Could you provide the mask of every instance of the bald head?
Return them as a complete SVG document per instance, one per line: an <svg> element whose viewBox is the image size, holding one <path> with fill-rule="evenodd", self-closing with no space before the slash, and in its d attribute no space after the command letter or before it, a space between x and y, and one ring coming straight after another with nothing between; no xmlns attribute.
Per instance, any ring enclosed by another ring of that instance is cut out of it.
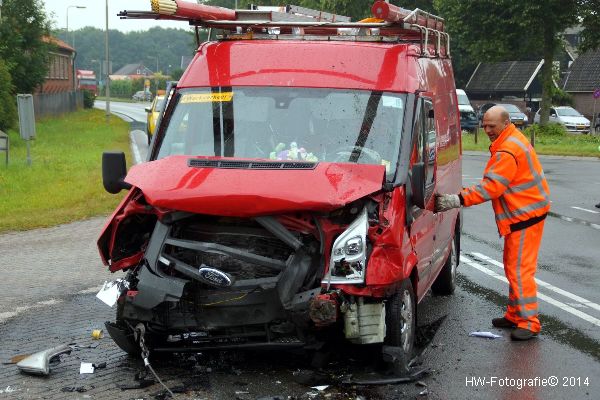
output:
<svg viewBox="0 0 600 400"><path fill-rule="evenodd" d="M500 106L493 106L484 114L483 119L483 128L492 143L495 141L503 130L510 124L510 115L504 107Z"/></svg>

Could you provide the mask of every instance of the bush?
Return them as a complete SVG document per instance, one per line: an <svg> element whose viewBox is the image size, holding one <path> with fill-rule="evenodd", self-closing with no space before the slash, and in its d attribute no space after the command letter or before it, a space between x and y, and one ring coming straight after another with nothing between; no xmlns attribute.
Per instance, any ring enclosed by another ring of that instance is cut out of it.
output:
<svg viewBox="0 0 600 400"><path fill-rule="evenodd" d="M93 108L96 97L95 93L89 90L83 90L83 102L84 108L89 108L87 109Z"/></svg>
<svg viewBox="0 0 600 400"><path fill-rule="evenodd" d="M560 106L574 106L574 100L571 94L568 93L558 88L554 87L552 93L552 104Z"/></svg>
<svg viewBox="0 0 600 400"><path fill-rule="evenodd" d="M0 130L6 131L10 128L14 127L17 116L16 103L16 98L14 95L14 86L13 86L10 73L5 63L0 58Z"/></svg>
<svg viewBox="0 0 600 400"><path fill-rule="evenodd" d="M555 137L558 136L566 136L567 132L564 126L560 124L554 123L550 123L544 126L537 124L530 125L529 127L525 128L523 132L526 136L531 137L532 131L535 132L536 137L545 136L551 136Z"/></svg>
<svg viewBox="0 0 600 400"><path fill-rule="evenodd" d="M132 84L131 80L115 80L110 82L110 87L111 97L126 98L130 99L133 94Z"/></svg>

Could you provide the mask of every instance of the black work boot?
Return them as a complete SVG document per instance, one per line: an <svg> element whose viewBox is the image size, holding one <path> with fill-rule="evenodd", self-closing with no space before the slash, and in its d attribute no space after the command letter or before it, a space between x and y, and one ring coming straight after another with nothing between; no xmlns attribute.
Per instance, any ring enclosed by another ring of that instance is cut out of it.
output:
<svg viewBox="0 0 600 400"><path fill-rule="evenodd" d="M515 328L517 324L515 324L504 317L500 317L502 318L496 318L492 319L492 324L494 327L501 328Z"/></svg>
<svg viewBox="0 0 600 400"><path fill-rule="evenodd" d="M511 333L511 338L512 340L521 341L528 340L538 335L538 333L526 329L520 328L515 328Z"/></svg>

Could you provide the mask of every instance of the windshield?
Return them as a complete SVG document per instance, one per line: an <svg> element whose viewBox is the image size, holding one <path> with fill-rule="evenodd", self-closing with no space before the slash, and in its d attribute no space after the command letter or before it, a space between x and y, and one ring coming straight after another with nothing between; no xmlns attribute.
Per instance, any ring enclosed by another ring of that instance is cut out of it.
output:
<svg viewBox="0 0 600 400"><path fill-rule="evenodd" d="M291 88L234 87L230 88L199 89L182 91L177 94L175 107L168 117L166 129L161 141L157 159L176 154L251 159L294 160L356 163L385 165L388 176L392 176L399 152L405 101L405 95L386 92L323 89Z"/></svg>
<svg viewBox="0 0 600 400"><path fill-rule="evenodd" d="M499 106L501 106L505 108L509 113L521 113L521 110L516 106L512 104L499 104Z"/></svg>
<svg viewBox="0 0 600 400"><path fill-rule="evenodd" d="M566 107L568 108L556 108L556 111L559 116L571 116L575 117L582 116L578 111L570 107Z"/></svg>
<svg viewBox="0 0 600 400"><path fill-rule="evenodd" d="M457 95L458 99L458 104L463 105L470 105L469 99L468 98L466 94L459 94Z"/></svg>

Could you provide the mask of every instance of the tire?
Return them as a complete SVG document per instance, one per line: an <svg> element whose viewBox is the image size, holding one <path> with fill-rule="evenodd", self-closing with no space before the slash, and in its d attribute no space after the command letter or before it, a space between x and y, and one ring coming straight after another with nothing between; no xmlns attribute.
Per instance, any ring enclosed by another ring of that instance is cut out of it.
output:
<svg viewBox="0 0 600 400"><path fill-rule="evenodd" d="M460 238L458 231L451 243L451 250L445 263L437 278L432 285L432 292L436 295L451 295L454 293L456 284L456 272L458 264L458 253L459 249L458 245Z"/></svg>
<svg viewBox="0 0 600 400"><path fill-rule="evenodd" d="M396 293L388 302L386 306L386 333L385 344L388 346L393 346L398 348L395 368L396 372L408 374L409 368L409 364L413 355L416 332L416 299L411 281L409 279L405 279Z"/></svg>

